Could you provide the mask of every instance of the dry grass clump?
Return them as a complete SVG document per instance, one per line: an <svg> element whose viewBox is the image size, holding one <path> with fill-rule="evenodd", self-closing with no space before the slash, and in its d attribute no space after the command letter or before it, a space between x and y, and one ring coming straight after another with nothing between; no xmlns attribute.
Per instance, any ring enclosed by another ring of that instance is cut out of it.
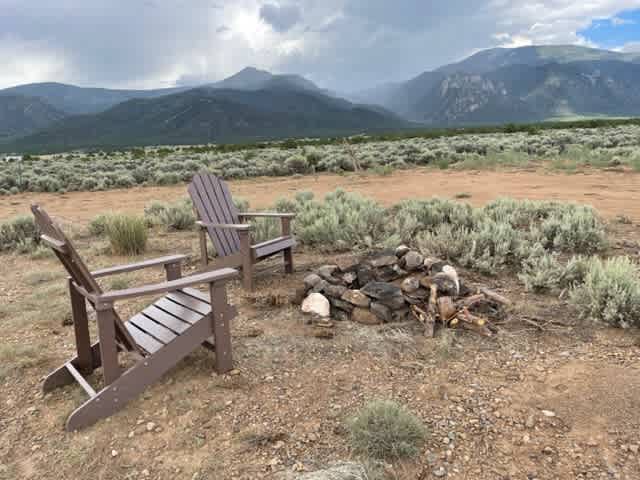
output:
<svg viewBox="0 0 640 480"><path fill-rule="evenodd" d="M137 255L142 253L146 250L147 238L147 227L144 218L138 216L119 214L113 214L107 217L105 225L106 229L105 231L111 246L112 252L117 255Z"/></svg>
<svg viewBox="0 0 640 480"><path fill-rule="evenodd" d="M347 424L351 446L356 453L372 459L391 460L414 456L418 454L426 438L426 429L420 420L405 408L392 401L375 400L365 405Z"/></svg>

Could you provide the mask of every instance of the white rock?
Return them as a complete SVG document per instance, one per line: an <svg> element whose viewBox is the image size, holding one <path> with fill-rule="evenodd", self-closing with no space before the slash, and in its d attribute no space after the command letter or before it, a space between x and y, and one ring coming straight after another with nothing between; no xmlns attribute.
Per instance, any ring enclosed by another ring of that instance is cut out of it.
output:
<svg viewBox="0 0 640 480"><path fill-rule="evenodd" d="M323 295L319 293L312 293L306 297L302 304L302 311L305 313L311 313L325 318L330 316L330 304L327 298Z"/></svg>
<svg viewBox="0 0 640 480"><path fill-rule="evenodd" d="M556 415L556 413L552 411L548 410L541 410L541 413L546 417L555 417Z"/></svg>
<svg viewBox="0 0 640 480"><path fill-rule="evenodd" d="M453 267L449 265L445 265L442 270L442 272L449 276L454 282L456 286L457 293L458 295L460 291L460 287L459 278L457 272L454 267Z"/></svg>

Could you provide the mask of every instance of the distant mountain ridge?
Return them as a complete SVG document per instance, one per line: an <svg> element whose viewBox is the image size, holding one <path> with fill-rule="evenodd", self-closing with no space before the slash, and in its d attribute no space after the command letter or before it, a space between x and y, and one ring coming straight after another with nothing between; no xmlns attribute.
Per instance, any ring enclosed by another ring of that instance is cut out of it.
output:
<svg viewBox="0 0 640 480"><path fill-rule="evenodd" d="M31 142L41 148L78 147L158 143L219 142L255 140L287 136L337 134L365 131L369 129L394 129L415 126L412 122L439 127L498 123L543 121L551 118L585 116L640 116L640 53L622 53L583 47L557 45L491 49L478 52L463 60L426 72L406 81L381 85L353 95L350 102L299 75L279 74L248 67L223 80L199 87L180 87L151 90L119 90L80 87L55 83L30 84L0 90L0 142L7 148L28 148Z"/></svg>
<svg viewBox="0 0 640 480"><path fill-rule="evenodd" d="M0 96L11 94L39 98L58 110L68 115L97 113L105 110L119 103L135 98L153 98L186 90L191 87L180 87L150 90L124 90L75 86L66 84L51 82L21 85L0 90Z"/></svg>
<svg viewBox="0 0 640 480"><path fill-rule="evenodd" d="M275 87L257 90L222 89L210 87L200 87L183 92L154 98L129 100L98 114L68 117L38 132L5 145L5 149L20 151L66 150L79 148L165 144L182 144L254 141L293 137L360 133L364 131L406 128L409 124L395 116L319 94L297 89Z"/></svg>
<svg viewBox="0 0 640 480"><path fill-rule="evenodd" d="M629 116L640 115L640 82L632 81L640 72L640 53L621 53L576 46L529 46L512 49L500 48L481 51L461 61L423 73L413 79L378 90L370 90L357 98L363 101L376 102L405 118L435 126L540 121L559 116L602 115Z"/></svg>
<svg viewBox="0 0 640 480"><path fill-rule="evenodd" d="M31 133L46 127L55 122L65 117L64 113L58 110L39 98L29 97L18 95L11 95L7 94L0 96L0 141L27 133Z"/></svg>

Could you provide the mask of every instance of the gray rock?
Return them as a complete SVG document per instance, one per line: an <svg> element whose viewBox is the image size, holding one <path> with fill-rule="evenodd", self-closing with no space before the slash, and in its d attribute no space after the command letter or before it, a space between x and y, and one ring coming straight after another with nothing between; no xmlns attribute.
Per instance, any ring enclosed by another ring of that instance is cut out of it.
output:
<svg viewBox="0 0 640 480"><path fill-rule="evenodd" d="M337 321L347 321L351 320L351 314L348 312L335 307L331 309L331 317Z"/></svg>
<svg viewBox="0 0 640 480"><path fill-rule="evenodd" d="M311 273L304 278L304 282L305 286L307 289L311 289L317 285L318 283L322 281L322 278L318 275L314 273Z"/></svg>
<svg viewBox="0 0 640 480"><path fill-rule="evenodd" d="M427 273L434 274L441 272L443 268L447 263L439 259L431 257L428 257L424 260L423 264L427 272Z"/></svg>
<svg viewBox="0 0 640 480"><path fill-rule="evenodd" d="M341 298L344 293L347 289L347 288L341 285L328 285L324 290L325 295L336 298Z"/></svg>
<svg viewBox="0 0 640 480"><path fill-rule="evenodd" d="M343 294L341 298L346 301L354 305L359 307L368 308L371 302L370 298L358 290L346 290Z"/></svg>
<svg viewBox="0 0 640 480"><path fill-rule="evenodd" d="M413 251L409 251L402 259L402 264L405 269L411 271L415 270L423 266L424 258L420 253Z"/></svg>
<svg viewBox="0 0 640 480"><path fill-rule="evenodd" d="M378 302L383 304L387 306L392 310L398 310L404 308L406 308L406 304L405 299L403 295L397 295L395 296L386 298L378 300Z"/></svg>
<svg viewBox="0 0 640 480"><path fill-rule="evenodd" d="M358 307L353 310L351 318L355 322L367 325L377 325L382 323L382 319L375 315L370 309Z"/></svg>
<svg viewBox="0 0 640 480"><path fill-rule="evenodd" d="M373 268L369 266L365 265L361 265L356 272L358 283L361 286L368 284L370 282L375 280L375 272Z"/></svg>
<svg viewBox="0 0 640 480"><path fill-rule="evenodd" d="M398 296L402 296L402 290L397 286L389 283L383 282L370 282L360 289L361 292L372 298L380 300L381 299L387 299Z"/></svg>
<svg viewBox="0 0 640 480"><path fill-rule="evenodd" d="M334 273L339 273L338 265L324 265L316 270L316 274L318 275L328 282L333 283L340 282L340 280L333 277Z"/></svg>
<svg viewBox="0 0 640 480"><path fill-rule="evenodd" d="M396 248L395 253L396 257L400 258L407 254L410 250L411 249L407 246L405 245L401 245Z"/></svg>
<svg viewBox="0 0 640 480"><path fill-rule="evenodd" d="M379 268L385 266L391 266L397 262L397 257L392 253L389 254L385 253L373 255L366 260L372 267Z"/></svg>
<svg viewBox="0 0 640 480"><path fill-rule="evenodd" d="M408 275L408 272L402 268L397 264L391 267L396 275L397 275L397 278L400 278L405 276Z"/></svg>
<svg viewBox="0 0 640 480"><path fill-rule="evenodd" d="M394 265L392 266L384 266L379 268L375 270L375 280L383 282L390 282L395 280L403 276L397 270L404 271L397 266L399 265Z"/></svg>
<svg viewBox="0 0 640 480"><path fill-rule="evenodd" d="M321 281L316 284L311 290L311 293L321 293L330 285L326 280L322 279L321 280Z"/></svg>
<svg viewBox="0 0 640 480"><path fill-rule="evenodd" d="M334 307L345 311L350 312L355 308L351 303L344 301L340 299L331 297L330 302Z"/></svg>
<svg viewBox="0 0 640 480"><path fill-rule="evenodd" d="M439 293L444 295L451 296L456 296L458 293L458 285L452 277L446 273L441 272L432 277L432 282L437 285Z"/></svg>
<svg viewBox="0 0 640 480"><path fill-rule="evenodd" d="M393 318L391 309L387 306L381 303L376 302L372 302L370 306L371 312L381 320L384 322L392 322Z"/></svg>
<svg viewBox="0 0 640 480"><path fill-rule="evenodd" d="M406 293L410 293L418 290L420 287L419 279L416 277L406 277L408 278L404 279L401 285L401 289Z"/></svg>
<svg viewBox="0 0 640 480"><path fill-rule="evenodd" d="M278 480L368 480L367 472L362 464L351 462L342 462L331 465L326 469L300 474L286 473L275 478Z"/></svg>
<svg viewBox="0 0 640 480"><path fill-rule="evenodd" d="M342 280L348 285L352 285L357 279L357 274L353 271L351 271L346 273L342 276Z"/></svg>
<svg viewBox="0 0 640 480"><path fill-rule="evenodd" d="M406 320L408 318L410 311L409 309L405 307L406 308L399 309L392 312L392 321L395 322L402 322Z"/></svg>
<svg viewBox="0 0 640 480"><path fill-rule="evenodd" d="M301 307L303 312L317 315L321 317L325 318L330 316L330 304L328 299L323 295L319 293L311 293L303 302Z"/></svg>

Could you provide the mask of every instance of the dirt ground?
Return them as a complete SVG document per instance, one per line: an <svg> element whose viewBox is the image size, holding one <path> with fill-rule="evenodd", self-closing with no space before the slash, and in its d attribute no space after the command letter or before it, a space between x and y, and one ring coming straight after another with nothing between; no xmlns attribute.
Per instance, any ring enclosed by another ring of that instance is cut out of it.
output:
<svg viewBox="0 0 640 480"><path fill-rule="evenodd" d="M335 461L352 459L344 421L369 399L394 399L422 418L430 433L426 444L416 460L385 465L388 479L411 480L442 478L459 480L640 479L640 334L635 330L623 331L582 324L576 320L565 299L526 293L512 276L492 278L461 270L460 274L470 285L487 285L515 302L497 335L490 339L463 332L439 330L433 339L424 339L417 322L372 326L337 321L334 339L318 339L291 298L307 272L325 262L349 262L349 256L329 257L310 251L298 250L295 275L285 278L279 270L259 277L256 294L245 294L237 283L230 286L230 297L240 313L233 323L234 375L215 375L210 351L198 350L115 416L75 434L62 430L68 414L84 400L80 389L72 385L43 396L40 386L44 375L73 355L73 336L65 289L65 275L55 259L13 255L1 255L0 300L0 479L188 479L276 479L282 472L309 471ZM499 195L581 201L594 205L607 217L623 214L635 220L630 226L611 222L613 248L638 256L640 176L606 172L572 175L550 175L529 172L487 173L417 171L396 173L389 177L323 176L319 178L256 180L232 182L232 190L259 208L301 188L323 193L338 187L359 191L389 205L402 198L469 193L469 201L480 204ZM0 204L0 219L25 211L35 198L62 220L79 224L108 209L140 211L149 200L184 197L184 186L107 192L14 196ZM190 231L170 234L155 231L145 258L180 252L197 256L197 238ZM91 268L131 262L110 254L105 242L77 232L74 242ZM104 288L120 288L161 280L161 271L144 271L104 280ZM151 299L123 303L119 310L124 318ZM193 260L185 271L196 268ZM99 386L99 374L91 382Z"/></svg>
<svg viewBox="0 0 640 480"><path fill-rule="evenodd" d="M248 200L253 208L266 208L282 197L291 196L298 191L309 190L320 196L339 188L355 191L389 205L405 199L437 196L451 198L461 194L470 196L466 201L478 206L501 196L520 198L572 201L594 205L604 216L614 216L623 213L640 222L640 173L586 169L574 174L550 173L542 170L488 171L446 171L423 168L405 171L397 171L388 176L350 174L346 175L325 174L315 177L257 178L229 182L233 193ZM35 201L40 202L58 215L77 220L88 221L97 214L112 210L139 212L151 201L178 199L187 195L185 185L167 187L150 187L100 192L74 192L63 194L20 194L0 200L0 220L28 212L28 205Z"/></svg>

